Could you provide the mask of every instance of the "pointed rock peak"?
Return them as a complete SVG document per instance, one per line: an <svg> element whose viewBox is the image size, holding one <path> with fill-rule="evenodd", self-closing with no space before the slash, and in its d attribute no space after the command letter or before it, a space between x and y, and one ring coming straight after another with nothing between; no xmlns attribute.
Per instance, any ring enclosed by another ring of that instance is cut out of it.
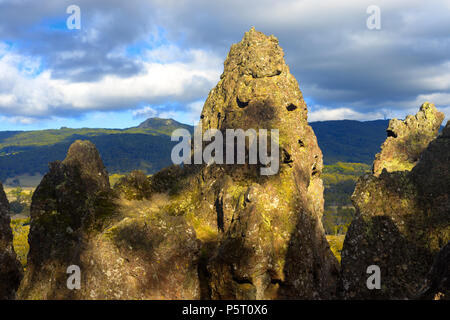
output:
<svg viewBox="0 0 450 320"><path fill-rule="evenodd" d="M419 117L420 115L429 116L431 115L430 119L431 118L435 115L433 114L439 113L434 104L430 102L426 102L422 104L416 117Z"/></svg>
<svg viewBox="0 0 450 320"><path fill-rule="evenodd" d="M94 144L88 141L77 140L71 145L69 149L66 157L62 164L68 166L79 166L81 173L84 178L89 178L97 182L98 185L105 188L109 188L109 181L108 174L98 151Z"/></svg>
<svg viewBox="0 0 450 320"><path fill-rule="evenodd" d="M323 166L322 155L312 128L307 124L307 108L296 80L285 63L283 50L274 36L267 36L253 28L245 33L241 41L233 45L224 64L224 71L218 84L210 92L201 114L202 130L217 129L222 131L251 130L261 138L266 133L277 135L270 143L272 157L277 156L279 165L277 173L269 177L261 177L259 169L251 165L209 166L199 178L206 182L196 193L213 200L215 212L210 214L214 221L204 221L223 234L218 249L208 262L207 271L211 275L209 283L213 298L232 299L264 299L289 297L298 299L327 298L335 291L335 282L338 266L326 240L321 222L323 210L323 184L320 176ZM224 136L225 144L238 146L234 137ZM212 193L211 185L217 186L219 192ZM250 144L246 142L246 154L250 153ZM248 248L261 248L255 251Z"/></svg>
<svg viewBox="0 0 450 320"><path fill-rule="evenodd" d="M94 160L99 160L101 161L99 153L94 144L89 141L77 140L71 145L69 149L65 160L63 161L66 163L74 161L77 161L81 163ZM94 161L97 163L99 161Z"/></svg>
<svg viewBox="0 0 450 320"><path fill-rule="evenodd" d="M201 115L202 125L204 129L266 129L280 129L280 135L294 136L292 132L305 129L307 114L307 108L297 82L285 62L283 49L279 46L277 38L272 35L268 36L252 28L245 33L241 41L232 45L224 65L224 71L218 84L210 93L206 101ZM298 132L296 138L289 144L294 145L301 137L302 133Z"/></svg>
<svg viewBox="0 0 450 320"><path fill-rule="evenodd" d="M279 75L286 70L286 65L284 61L284 54L282 49L278 44L278 40L274 35L268 36L252 28L247 32L244 35L243 39L238 43L233 45L227 58L224 65L224 73L236 71L237 70L239 74L246 75L250 75L254 78L258 78L269 77Z"/></svg>
<svg viewBox="0 0 450 320"><path fill-rule="evenodd" d="M444 118L444 114L436 109L435 105L428 102L423 103L418 112L415 116L409 114L404 121L396 119L392 119L389 124L387 131L389 137L405 137L410 135L413 133L418 133L421 131L428 136L433 136L433 139L436 135Z"/></svg>
<svg viewBox="0 0 450 320"><path fill-rule="evenodd" d="M373 166L373 173L377 176L385 169L389 172L411 170L416 164L421 154L432 140L437 136L441 124L444 118L444 114L438 111L433 103L425 102L420 108L416 116L408 115L404 121L396 119L390 120L387 130L388 137L382 146L381 152L377 154Z"/></svg>

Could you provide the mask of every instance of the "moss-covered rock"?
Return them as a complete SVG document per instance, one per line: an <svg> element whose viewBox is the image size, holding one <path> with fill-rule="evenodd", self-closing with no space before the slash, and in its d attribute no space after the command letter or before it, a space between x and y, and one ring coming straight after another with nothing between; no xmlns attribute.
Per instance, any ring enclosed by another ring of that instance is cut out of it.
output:
<svg viewBox="0 0 450 320"><path fill-rule="evenodd" d="M9 203L3 188L3 186L0 182L0 300L6 300L15 299L17 290L23 275L23 270L21 265L16 256L13 246L13 234L10 226Z"/></svg>
<svg viewBox="0 0 450 320"><path fill-rule="evenodd" d="M427 275L425 283L418 296L419 299L430 300L430 299L441 300L450 300L450 241L435 257L432 267Z"/></svg>
<svg viewBox="0 0 450 320"><path fill-rule="evenodd" d="M352 197L353 202L357 210L356 217L353 221L346 236L342 252L341 271L341 288L343 297L349 299L399 299L416 298L423 285L434 258L439 251L450 239L450 123L447 123L443 133L430 143L418 157L417 163L409 162L413 167L410 171L395 171L389 172L385 166L379 176L375 170L374 175L367 174L359 179ZM366 272L369 265L379 265L381 272L381 289L368 290L365 282L369 276ZM419 134L422 128L434 128L441 123L435 123L435 117L425 116L416 116L415 125ZM432 108L424 103L418 115L426 113L425 108ZM406 137L403 132L397 130L397 137ZM393 158L389 162L396 161L403 162L406 158L399 159ZM389 137L384 146L388 145L393 138ZM436 111L432 111L433 115L441 115Z"/></svg>
<svg viewBox="0 0 450 320"><path fill-rule="evenodd" d="M136 173L128 177L116 188L118 197L110 207L108 198L96 197L95 188L84 186L87 180L95 186L103 185L90 180L96 166L83 167L54 164L33 197L30 243L31 269L21 292L24 298L138 299L218 299L222 298L241 299L323 299L335 297L338 264L328 245L321 222L323 210L322 155L312 128L307 124L307 108L296 80L290 73L276 38L251 29L238 44L233 45L224 65L224 73L205 103L201 117L203 132L209 129L256 129L279 129L279 171L273 175L261 175L262 164L212 164L171 166L147 179ZM69 264L77 264L81 267L83 278L80 290L70 291L65 287L66 269ZM72 154L67 159L76 159Z"/></svg>
<svg viewBox="0 0 450 320"><path fill-rule="evenodd" d="M421 154L432 140L437 136L440 126L444 118L444 114L438 111L432 103L424 102L415 116L410 115L403 121L396 119L391 120L387 129L388 137L381 147L381 152L376 155L373 165L373 172L377 177L385 168L388 172L399 171L410 171L417 163Z"/></svg>
<svg viewBox="0 0 450 320"><path fill-rule="evenodd" d="M337 262L327 243L321 222L323 210L322 155L313 131L307 122L307 107L297 83L284 61L284 54L276 38L251 29L239 43L233 45L224 64L224 71L217 86L211 90L201 113L202 130L218 129L225 133L227 129L279 129L280 169L276 175L262 176L260 172L261 165L213 165L202 169L200 173L194 174L196 183L190 184L193 204L194 217L202 222L198 224L217 230L218 236L204 241L208 243L217 243L217 248L209 252L206 272L211 298L222 299L330 298L334 295L337 270Z"/></svg>
<svg viewBox="0 0 450 320"><path fill-rule="evenodd" d="M167 201L164 195L152 193L150 181L141 173L135 172L119 183L119 197L110 189L106 170L94 145L86 141L77 141L70 148L64 161L51 164L50 172L46 175L34 193L31 211L30 249L26 276L20 287L19 297L25 299L200 299L200 288L197 271L200 248L194 229L188 225L183 217L174 216L164 209ZM81 287L71 291L67 286L67 268L72 265L79 266L81 273ZM138 197L141 201L133 200Z"/></svg>

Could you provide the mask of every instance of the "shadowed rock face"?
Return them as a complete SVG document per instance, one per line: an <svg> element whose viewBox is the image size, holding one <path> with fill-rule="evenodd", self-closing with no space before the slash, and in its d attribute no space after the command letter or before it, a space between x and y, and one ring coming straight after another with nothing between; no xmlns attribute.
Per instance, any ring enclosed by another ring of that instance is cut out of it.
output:
<svg viewBox="0 0 450 320"><path fill-rule="evenodd" d="M388 172L385 168L379 175L366 175L360 178L356 186L352 199L357 211L356 217L352 223L346 236L342 252L341 271L341 288L344 299L396 299L415 298L423 284L433 262L433 258L450 239L450 123L447 124L442 133L425 148L416 164L411 171ZM366 270L369 265L378 265L381 270L381 290L368 290L366 284L368 276ZM435 124L432 116L415 117L421 120L414 125L418 128L438 127L440 123ZM397 130L397 136L409 140L408 134ZM414 137L419 131L410 132ZM424 110L423 105L419 114ZM389 138L384 145L388 145ZM392 157L391 162L397 160Z"/></svg>
<svg viewBox="0 0 450 320"><path fill-rule="evenodd" d="M188 226L183 218L161 214L157 216L153 214L150 202L136 204L127 200L124 205L118 204L112 196L107 173L98 152L93 144L87 141L77 141L70 147L65 161L52 163L49 172L43 179L34 194L31 208L30 251L28 257L28 269L19 291L19 297L23 299L194 299L199 297L199 287L197 275L197 265L199 246L194 230ZM79 290L68 290L67 285L67 268L72 265L80 266L81 275L81 285ZM136 174L137 180L141 181L142 175Z"/></svg>
<svg viewBox="0 0 450 320"><path fill-rule="evenodd" d="M217 129L222 132L226 143L226 129L256 129L279 130L280 171L273 175L261 176L262 163L254 164L237 164L186 165L182 168L175 166L164 169L150 178L151 194L142 197L147 198L163 193L168 196L168 201L155 211L158 216L175 216L186 221L200 241L201 249L198 264L198 276L201 299L277 299L286 298L309 299L330 298L335 294L338 269L338 264L327 243L321 222L321 216L323 211L322 156L312 129L307 122L307 110L296 80L290 73L276 38L252 29L244 35L241 42L232 46L224 65L224 71L217 86L211 90L201 115L202 130ZM116 189L127 198L126 184ZM129 191L133 193L134 187L129 185ZM245 151L248 156L248 144Z"/></svg>
<svg viewBox="0 0 450 320"><path fill-rule="evenodd" d="M66 287L66 268L71 265L80 265L80 255L86 243L86 239L90 229L95 227L96 221L102 215L108 204L109 180L106 170L94 145L87 141L76 141L70 148L64 161L51 163L49 172L44 177L33 195L31 209L31 222L29 238L30 248L28 256L28 268L20 290L20 297L25 298L57 298L70 297L70 292Z"/></svg>
<svg viewBox="0 0 450 320"><path fill-rule="evenodd" d="M3 186L0 182L0 300L5 300L14 299L21 280L23 276L22 271L22 266L16 258L13 246L13 236L10 225L9 208L9 203L3 188Z"/></svg>
<svg viewBox="0 0 450 320"><path fill-rule="evenodd" d="M444 118L444 114L438 111L432 103L426 102L420 108L419 112L414 116L410 115L403 121L396 119L390 120L387 130L388 137L382 146L381 152L376 155L373 165L373 169L374 175L379 176L384 168L389 172L411 170L417 163L421 154L432 140L437 136L440 126Z"/></svg>
<svg viewBox="0 0 450 320"><path fill-rule="evenodd" d="M251 29L238 44L233 45L224 65L224 72L217 86L211 91L202 111L202 132L211 129L256 129L279 129L279 171L273 175L261 175L262 163L241 165L200 165L170 166L148 179L135 172L116 186L118 197L110 206L109 188L97 156L88 143L77 142L70 150L65 161L53 165L33 197L30 241L30 269L21 288L22 298L138 299L290 299L318 299L331 298L335 295L338 272L338 264L327 243L321 222L323 209L322 156L313 131L307 122L307 109L296 80L290 73L277 39ZM71 291L66 288L66 267L72 264L79 264L83 276L80 290Z"/></svg>
<svg viewBox="0 0 450 320"><path fill-rule="evenodd" d="M215 204L213 212L201 212L210 227L218 230L218 246L210 255L207 267L209 289L212 299L256 299L289 298L309 299L330 298L334 294L337 270L337 263L326 241L321 221L323 209L323 186L320 176L322 169L322 155L313 131L307 122L307 108L297 83L284 61L284 54L276 38L251 29L239 43L233 45L224 64L224 71L218 84L210 93L202 111L202 129L220 129L223 133L227 129L279 129L280 169L277 174L270 176L261 176L257 165L216 165L202 171L203 184L198 191Z"/></svg>
<svg viewBox="0 0 450 320"><path fill-rule="evenodd" d="M436 256L434 260L433 264L427 276L424 287L421 291L418 298L426 300L433 299L438 300L443 299L450 300L450 241Z"/></svg>

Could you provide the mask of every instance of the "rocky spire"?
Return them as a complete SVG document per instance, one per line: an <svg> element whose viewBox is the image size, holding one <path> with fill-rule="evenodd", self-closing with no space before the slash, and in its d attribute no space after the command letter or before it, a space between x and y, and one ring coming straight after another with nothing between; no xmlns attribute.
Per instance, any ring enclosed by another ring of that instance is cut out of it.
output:
<svg viewBox="0 0 450 320"><path fill-rule="evenodd" d="M22 267L16 257L13 246L13 236L10 225L9 208L9 203L3 188L3 186L0 182L0 300L5 300L14 299L21 280L23 276L22 271Z"/></svg>
<svg viewBox="0 0 450 320"><path fill-rule="evenodd" d="M385 168L388 172L410 170L415 166L419 159L420 155L428 145L437 135L441 124L444 118L444 114L438 111L433 103L424 102L415 116L410 115L403 121L396 119L390 120L387 130L388 137L381 147L381 152L376 155L373 165L373 172L377 177Z"/></svg>
<svg viewBox="0 0 450 320"><path fill-rule="evenodd" d="M119 204L109 186L108 175L98 152L94 145L87 141L77 141L70 147L65 161L52 163L48 172L34 193L31 209L31 228L29 237L30 249L26 274L19 290L19 298L24 299L199 299L200 294L197 265L199 250L199 242L192 227L187 224L183 216L174 216L165 206L165 200L167 196L159 194L160 198L142 202L131 200L150 196L145 192L152 191L145 175L135 172L121 186L126 190L130 185L133 190ZM67 271L68 266L79 266L81 274L79 289L70 290L66 285L70 275ZM163 174L160 181L167 181L168 177ZM176 175L172 180L181 178ZM164 207L163 211L159 212L160 207ZM162 176L157 174L155 180Z"/></svg>
<svg viewBox="0 0 450 320"><path fill-rule="evenodd" d="M108 216L110 208L109 194L110 194L109 178L98 151L91 142L78 140L71 145L64 161L51 163L49 172L44 177L34 193L31 206L31 222L29 238L30 250L28 256L28 268L19 292L20 298L68 298L74 293L67 289L65 281L67 267L71 265L80 265L80 255L83 249L87 235L101 223L101 217Z"/></svg>
<svg viewBox="0 0 450 320"><path fill-rule="evenodd" d="M344 299L399 299L416 298L422 288L435 256L450 239L450 123L448 123L441 134L427 145L424 145L435 135L442 120L442 113L436 111L432 104L425 103L415 117L409 116L404 122L392 121L389 127L392 133L385 143L374 175L367 174L359 179L352 197L356 210L356 215L347 233L342 252L341 269L341 287ZM372 290L367 289L366 281L369 276L366 271L369 265L378 265L381 271L381 288ZM387 150L395 150L388 159ZM388 169L379 173L380 168ZM440 269L444 262L439 262ZM412 171L402 171L408 168Z"/></svg>
<svg viewBox="0 0 450 320"><path fill-rule="evenodd" d="M91 148L79 143L71 147L67 158L61 163L54 163L33 197L30 245L31 268L23 291L25 297L45 296L71 298L212 299L326 299L335 296L338 264L328 245L321 222L323 210L322 155L312 128L307 124L307 108L296 80L290 73L276 38L251 29L238 44L233 45L224 65L224 71L217 86L211 90L201 115L202 130L217 129L269 130L271 144L278 153L279 168L271 175L262 175L260 170L265 164L260 161L253 164L226 164L211 163L199 165L171 166L152 176L149 181L135 174L118 186L118 194L122 197L115 208L117 216L101 226L97 234L87 233L86 228L102 220L103 215L97 215L99 195L108 188L101 165L96 163L98 158ZM82 289L76 293L67 292L64 267L75 262L81 265L85 275ZM271 130L279 130L279 145L272 137ZM122 191L132 186L129 194Z"/></svg>
<svg viewBox="0 0 450 320"><path fill-rule="evenodd" d="M212 298L248 299L285 298L330 298L334 293L335 278L337 273L337 263L326 241L321 221L323 209L323 187L320 175L323 167L322 156L313 131L307 122L307 108L296 80L289 71L284 59L284 54L276 37L264 35L253 28L244 35L242 41L232 46L224 64L224 71L218 84L211 91L201 114L203 129L216 128L222 131L229 129L279 129L280 170L276 175L263 177L247 165L214 166L209 172L218 171L212 175L206 175L205 180L218 183L217 197L214 201L216 209L216 219L223 224L217 226L223 233L218 249L212 256L208 264L209 282Z"/></svg>

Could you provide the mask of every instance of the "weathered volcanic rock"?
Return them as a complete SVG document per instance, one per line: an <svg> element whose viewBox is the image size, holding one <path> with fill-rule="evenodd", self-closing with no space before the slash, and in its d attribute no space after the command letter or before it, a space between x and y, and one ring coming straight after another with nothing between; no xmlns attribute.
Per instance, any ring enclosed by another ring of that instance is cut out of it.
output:
<svg viewBox="0 0 450 320"><path fill-rule="evenodd" d="M432 299L441 300L441 299L450 300L450 241L436 256L434 260L433 264L427 277L424 287L419 294L419 298L428 300Z"/></svg>
<svg viewBox="0 0 450 320"><path fill-rule="evenodd" d="M9 208L9 203L3 188L3 186L0 182L0 300L5 300L14 299L21 280L23 276L22 267L16 257L13 246L13 236L10 225Z"/></svg>
<svg viewBox="0 0 450 320"><path fill-rule="evenodd" d="M344 298L403 299L416 297L433 262L433 258L450 239L450 123L447 124L442 133L428 145L411 171L400 171L390 172L383 170L379 176L367 174L359 179L352 197L353 202L357 210L356 217L352 223L346 236L342 252L341 271L341 288ZM381 270L381 289L368 290L365 282L369 276L366 272L369 265L378 265ZM419 128L431 128L436 126L434 117L424 116L415 126ZM407 141L409 136L397 130L397 136ZM389 137L391 144L395 144L394 137ZM412 136L417 136L417 131L411 131ZM391 162L398 161L393 158Z"/></svg>
<svg viewBox="0 0 450 320"><path fill-rule="evenodd" d="M314 299L332 298L335 294L338 271L338 264L328 245L321 222L323 210L322 155L313 131L307 122L307 108L295 78L290 74L277 39L251 29L238 44L233 45L224 66L224 72L217 86L211 91L201 114L202 130L217 129L224 133L228 129L255 129L279 130L279 159L279 169L272 175L261 175L264 163L244 164L207 164L171 166L154 175L148 180L136 173L129 176L116 188L118 196L111 208L95 201L89 206L84 206L85 199L97 199L96 190L103 194L102 183L92 182L88 193L85 180L75 172L94 172L83 176L90 178L103 171L84 168L74 169L63 164L55 164L36 192L32 208L32 229L30 239L33 268L39 272L30 271L23 292L25 297L116 299L220 299L295 298ZM65 286L67 264L79 264L83 275L81 290L71 293ZM66 190L81 195L68 205L58 206L72 199Z"/></svg>
<svg viewBox="0 0 450 320"><path fill-rule="evenodd" d="M197 275L197 263L199 252L199 244L193 229L187 225L182 217L167 216L162 213L154 214L154 204L148 201L138 203L124 199L122 203L117 203L110 188L107 173L98 152L93 144L87 141L76 141L70 148L64 161L51 164L50 172L44 177L34 194L31 209L30 251L28 257L28 269L19 291L19 297L23 299L194 299L199 297L199 283ZM70 290L67 286L67 268L73 265L79 266L81 273L80 289ZM141 181L142 175L134 174L131 181Z"/></svg>
<svg viewBox="0 0 450 320"><path fill-rule="evenodd" d="M425 150L428 145L437 135L441 124L444 118L444 114L438 111L432 103L426 102L420 108L419 112L414 116L410 115L403 121L396 119L391 120L387 129L388 137L382 146L381 152L376 155L373 165L373 171L376 176L380 175L384 168L389 172L410 170L415 166L419 159L421 153Z"/></svg>
<svg viewBox="0 0 450 320"><path fill-rule="evenodd" d="M217 129L225 133L227 129L256 129L279 129L280 170L274 175L261 176L262 163L241 165L237 164L203 166L186 169L186 177L180 180L180 192L173 192L171 208L176 214L185 215L192 224L204 246L200 276L203 284L203 297L218 299L266 299L287 298L310 299L331 298L335 292L338 264L327 243L321 222L323 209L322 156L313 131L307 122L307 108L297 82L284 62L283 53L276 38L252 29L244 35L241 42L233 45L224 64L224 71L217 86L211 90L201 115L202 130Z"/></svg>
<svg viewBox="0 0 450 320"><path fill-rule="evenodd" d="M31 223L29 237L30 250L28 256L28 268L19 293L21 298L61 298L70 297L71 292L66 287L66 269L71 265L80 265L80 255L86 242L86 236L89 229L94 227L97 217L104 214L104 207L108 206L109 178L98 152L93 144L87 141L76 141L70 148L64 161L51 163L49 172L44 177L33 195L31 209Z"/></svg>

